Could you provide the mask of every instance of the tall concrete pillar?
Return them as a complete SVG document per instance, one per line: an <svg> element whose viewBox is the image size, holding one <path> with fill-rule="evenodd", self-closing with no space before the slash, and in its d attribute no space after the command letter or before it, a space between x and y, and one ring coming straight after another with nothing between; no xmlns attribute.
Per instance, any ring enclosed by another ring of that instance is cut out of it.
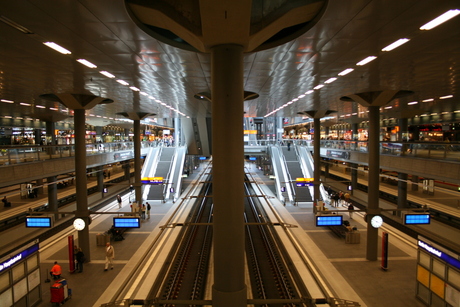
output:
<svg viewBox="0 0 460 307"><path fill-rule="evenodd" d="M309 110L302 112L297 113L299 114L303 114L312 118L313 118L314 139L313 142L314 150L313 154L314 172L314 182L313 180L314 188L314 193L313 197L314 203L321 199L320 191L321 177L320 179L321 169L320 146L320 134L321 124L320 120L321 118L330 114L337 111L322 109L324 110Z"/></svg>
<svg viewBox="0 0 460 307"><path fill-rule="evenodd" d="M89 262L91 258L89 232L89 222L90 222L87 197L86 157L86 129L85 124L86 120L85 112L98 104L112 103L113 100L96 96L83 94L45 94L40 96L43 99L54 101L58 101L67 107L74 110L75 151L75 177L76 199L77 209L75 212L75 217L79 217L86 221L86 227L82 230L78 232L78 245L83 251Z"/></svg>
<svg viewBox="0 0 460 307"><path fill-rule="evenodd" d="M414 191L418 191L419 187L418 183L420 182L419 178L420 177L416 175L412 175L412 181L411 190Z"/></svg>
<svg viewBox="0 0 460 307"><path fill-rule="evenodd" d="M353 195L354 191L358 188L358 164L352 163L350 163L351 171L351 186L352 188L350 192L350 195Z"/></svg>
<svg viewBox="0 0 460 307"><path fill-rule="evenodd" d="M57 178L56 176L50 176L52 177L47 177L47 181L48 185L47 184L48 194L48 210L52 212L57 212L58 211L57 192L57 186L56 182ZM59 215L60 214L56 213L54 215L55 220L59 220Z"/></svg>
<svg viewBox="0 0 460 307"><path fill-rule="evenodd" d="M398 209L402 209L407 208L407 183L408 175L405 173L398 173L398 194L397 205ZM398 211L398 216L401 216L401 211Z"/></svg>
<svg viewBox="0 0 460 307"><path fill-rule="evenodd" d="M211 48L212 119L213 183L213 200L214 204L213 225L214 263L213 305L224 306L246 306L245 262L244 189L243 181L244 175L244 141L241 134L243 125L243 47L238 45L221 45Z"/></svg>
<svg viewBox="0 0 460 307"><path fill-rule="evenodd" d="M369 166L368 179L368 191L367 214L367 236L366 259L372 261L377 260L378 244L378 229L373 227L370 222L373 216L380 214L379 200L380 152L379 132L380 128L380 107L388 104L391 100L411 94L413 93L409 91L386 90L388 91L383 91L359 93L346 96L339 98L343 101L354 101L368 108L369 123L368 140L368 162Z"/></svg>
<svg viewBox="0 0 460 307"><path fill-rule="evenodd" d="M97 167L96 168L97 172L96 173L97 183L98 191L101 192L103 198L104 194L104 190L103 192L104 186L104 181L103 166L99 166Z"/></svg>
<svg viewBox="0 0 460 307"><path fill-rule="evenodd" d="M134 140L133 138L134 148L134 182L133 186L135 190L135 200L138 204L142 204L142 194L141 171L141 138L140 140L141 133L141 129L140 131L141 126L140 121L146 117L155 115L154 113L140 112L122 112L118 114L130 119L133 120Z"/></svg>

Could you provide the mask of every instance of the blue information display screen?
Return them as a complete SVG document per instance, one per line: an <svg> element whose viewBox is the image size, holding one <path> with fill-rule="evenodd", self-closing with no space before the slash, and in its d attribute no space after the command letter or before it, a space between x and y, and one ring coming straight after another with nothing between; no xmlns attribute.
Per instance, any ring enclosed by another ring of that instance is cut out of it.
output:
<svg viewBox="0 0 460 307"><path fill-rule="evenodd" d="M430 215L428 214L406 214L404 217L404 224L411 225L426 224L430 224Z"/></svg>
<svg viewBox="0 0 460 307"><path fill-rule="evenodd" d="M26 220L26 227L33 228L50 228L52 227L51 222L51 217L27 217Z"/></svg>
<svg viewBox="0 0 460 307"><path fill-rule="evenodd" d="M114 217L113 220L113 224L115 228L140 228L140 218L133 218L121 217L123 218L118 217Z"/></svg>
<svg viewBox="0 0 460 307"><path fill-rule="evenodd" d="M343 221L343 216L341 215L325 215L327 216L322 215L324 216L316 216L316 226L338 226L342 225Z"/></svg>

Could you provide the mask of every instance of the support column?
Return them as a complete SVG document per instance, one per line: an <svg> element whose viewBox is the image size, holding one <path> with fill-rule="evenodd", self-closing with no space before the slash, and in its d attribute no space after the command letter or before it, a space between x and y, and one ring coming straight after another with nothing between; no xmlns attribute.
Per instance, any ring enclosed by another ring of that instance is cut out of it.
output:
<svg viewBox="0 0 460 307"><path fill-rule="evenodd" d="M241 133L243 128L243 47L238 45L221 45L211 48L212 102L212 111L213 193L214 210L213 219L214 271L214 282L212 289L213 305L221 307L246 307L247 288L245 282L245 256L244 199L244 188L243 184L244 172L244 145Z"/></svg>
<svg viewBox="0 0 460 307"><path fill-rule="evenodd" d="M380 120L380 107L388 104L391 100L413 94L411 91L403 91L389 90L382 91L359 93L339 98L343 101L354 101L368 108L369 123L368 140L368 161L369 165L368 180L368 192L367 215L367 236L366 259L372 261L377 261L378 243L378 228L374 228L370 223L372 216L380 214L379 199L380 155L380 144L379 140Z"/></svg>
<svg viewBox="0 0 460 307"><path fill-rule="evenodd" d="M142 198L141 167L141 140L140 138L141 134L140 128L141 126L140 121L146 117L155 115L157 115L153 113L141 112L122 112L118 114L130 119L133 120L133 125L134 135L133 139L134 149L134 181L133 186L135 190L135 195L136 201L140 206L142 203ZM128 168L129 171L129 165Z"/></svg>
<svg viewBox="0 0 460 307"><path fill-rule="evenodd" d="M97 168L96 166L97 172L96 174L97 182L98 191L102 193L102 198L104 195L104 190L103 192L104 186L104 179L103 170L103 166L98 166Z"/></svg>
<svg viewBox="0 0 460 307"><path fill-rule="evenodd" d="M313 142L314 150L313 154L314 172L314 180L313 182L314 186L314 190L313 201L316 202L321 199L320 191L321 177L320 178L321 170L320 143L320 136L321 124L320 120L321 118L330 114L337 111L329 110L309 110L307 111L297 113L299 114L303 114L313 118L314 139ZM316 210L315 206L313 209Z"/></svg>
<svg viewBox="0 0 460 307"><path fill-rule="evenodd" d="M314 197L314 201L317 205L319 203L317 202L321 199L320 190L320 185L321 177L320 179L321 169L320 144L320 128L321 130L320 122L320 118L314 118L314 138L313 142L314 150L313 156L314 162Z"/></svg>
<svg viewBox="0 0 460 307"><path fill-rule="evenodd" d="M80 217L85 220L87 225L89 225L89 216L87 196L86 158L86 142L85 137L86 133L85 124L85 109L74 109L75 151L75 170L76 202L77 204L76 217ZM78 245L84 252L87 259L90 260L89 226L86 226L84 229L78 232Z"/></svg>
<svg viewBox="0 0 460 307"><path fill-rule="evenodd" d="M380 158L379 147L380 114L379 106L368 106L369 114L368 148L369 169L368 176L368 196L367 211L368 215L367 232L367 239L366 260L377 261L378 241L378 228L374 228L370 223L370 217L379 213L379 177L380 173L379 158Z"/></svg>
<svg viewBox="0 0 460 307"><path fill-rule="evenodd" d="M85 123L86 121L85 114L86 110L90 109L99 104L111 103L113 100L96 96L83 94L66 94L46 94L40 95L40 98L53 101L58 101L67 107L74 110L75 152L75 179L76 201L76 206L75 217L79 217L86 221L86 227L82 230L78 232L78 245L83 251L88 261L91 261L91 256L89 234L89 224L90 220L89 216L87 190L86 163L86 143L85 139L86 131Z"/></svg>
<svg viewBox="0 0 460 307"><path fill-rule="evenodd" d="M352 190L349 192L351 196L352 194L353 196L354 190L358 188L358 164L352 163L350 163L351 169L351 184Z"/></svg>
<svg viewBox="0 0 460 307"><path fill-rule="evenodd" d="M56 182L57 178L56 176L50 176L52 177L47 177L47 183L52 183L47 185L48 193L48 210L52 212L56 212L58 211L57 192L57 186ZM59 220L59 214L55 213L54 216L55 221Z"/></svg>
<svg viewBox="0 0 460 307"><path fill-rule="evenodd" d="M407 183L408 175L405 173L398 173L398 194L397 205L398 209L402 209L407 208ZM397 211L397 216L401 216L401 211Z"/></svg>
<svg viewBox="0 0 460 307"><path fill-rule="evenodd" d="M418 182L419 184L419 177L416 175L412 175L412 183L411 190L414 191L418 191L419 187Z"/></svg>

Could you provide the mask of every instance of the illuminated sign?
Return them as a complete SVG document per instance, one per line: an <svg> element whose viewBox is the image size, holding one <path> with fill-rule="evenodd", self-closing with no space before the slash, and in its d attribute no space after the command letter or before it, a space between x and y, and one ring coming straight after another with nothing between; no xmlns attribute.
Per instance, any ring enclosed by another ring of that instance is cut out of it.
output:
<svg viewBox="0 0 460 307"><path fill-rule="evenodd" d="M298 187L309 186L313 186L313 184L314 178L296 178L296 186Z"/></svg>
<svg viewBox="0 0 460 307"><path fill-rule="evenodd" d="M199 157L199 160L205 160L208 158L206 157L203 156Z"/></svg>
<svg viewBox="0 0 460 307"><path fill-rule="evenodd" d="M320 216L316 216L316 226L341 226L343 223L343 216L341 215L322 215Z"/></svg>
<svg viewBox="0 0 460 307"><path fill-rule="evenodd" d="M26 220L26 227L31 228L51 228L52 226L52 224L51 217L27 217Z"/></svg>
<svg viewBox="0 0 460 307"><path fill-rule="evenodd" d="M421 240L418 240L418 247L437 257L441 259L447 263L457 268L458 269L460 269L460 261L458 258L458 254L456 259L455 257L450 255L436 247Z"/></svg>
<svg viewBox="0 0 460 307"><path fill-rule="evenodd" d="M164 177L142 177L141 180L142 183L147 184L163 184Z"/></svg>
<svg viewBox="0 0 460 307"><path fill-rule="evenodd" d="M254 161L258 158L254 157L249 157L250 162L251 161Z"/></svg>
<svg viewBox="0 0 460 307"><path fill-rule="evenodd" d="M404 224L409 225L430 224L430 214L405 214L404 217Z"/></svg>
<svg viewBox="0 0 460 307"><path fill-rule="evenodd" d="M113 224L115 228L140 228L140 218L136 218L120 217L114 217L113 220Z"/></svg>
<svg viewBox="0 0 460 307"><path fill-rule="evenodd" d="M244 134L257 134L257 130L244 130L244 132L243 130Z"/></svg>
<svg viewBox="0 0 460 307"><path fill-rule="evenodd" d="M39 244L35 244L17 254L13 256L12 256L7 260L0 263L0 272L12 266L22 260L27 258L30 255L38 251L39 247Z"/></svg>

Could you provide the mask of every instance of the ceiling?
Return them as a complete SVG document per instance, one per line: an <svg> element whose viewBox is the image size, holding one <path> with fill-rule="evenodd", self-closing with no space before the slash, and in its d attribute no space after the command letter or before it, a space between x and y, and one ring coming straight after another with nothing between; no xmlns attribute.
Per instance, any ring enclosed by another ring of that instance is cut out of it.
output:
<svg viewBox="0 0 460 307"><path fill-rule="evenodd" d="M40 99L39 95L54 93L90 94L113 100L110 104L98 105L87 112L88 123L97 126L120 123L120 112L141 112L154 113L157 118L191 117L211 117L210 102L194 98L194 94L211 91L211 71L209 54L183 50L158 41L139 28L129 15L123 0L21 0L0 2L0 16L26 28L26 34L0 21L0 100L0 119L6 116L47 120L60 120L70 113L61 103ZM382 118L424 114L460 111L460 15L429 31L419 30L421 26L447 11L460 8L459 0L356 0L352 1L330 0L320 20L304 34L291 41L270 49L246 54L244 60L244 89L259 94L258 98L245 102L245 116L252 117L276 116L294 118L300 112L323 109L336 110L336 120L344 120L351 116L366 118L365 108L352 101L341 101L340 97L360 92L391 90L409 90L415 94L391 101L392 109L382 109ZM57 52L42 44L49 41L57 43L73 53L65 55ZM409 38L408 42L396 49L386 52L380 50L400 38ZM368 56L378 56L374 61L360 67L355 64ZM88 68L75 60L84 58L98 67ZM354 68L352 72L344 76L337 74L348 68ZM111 72L116 78L105 77L100 71ZM339 78L332 83L324 84L331 77ZM118 83L118 79L126 81L129 86ZM321 84L326 86L316 90L312 89ZM141 91L132 90L132 85Z"/></svg>

